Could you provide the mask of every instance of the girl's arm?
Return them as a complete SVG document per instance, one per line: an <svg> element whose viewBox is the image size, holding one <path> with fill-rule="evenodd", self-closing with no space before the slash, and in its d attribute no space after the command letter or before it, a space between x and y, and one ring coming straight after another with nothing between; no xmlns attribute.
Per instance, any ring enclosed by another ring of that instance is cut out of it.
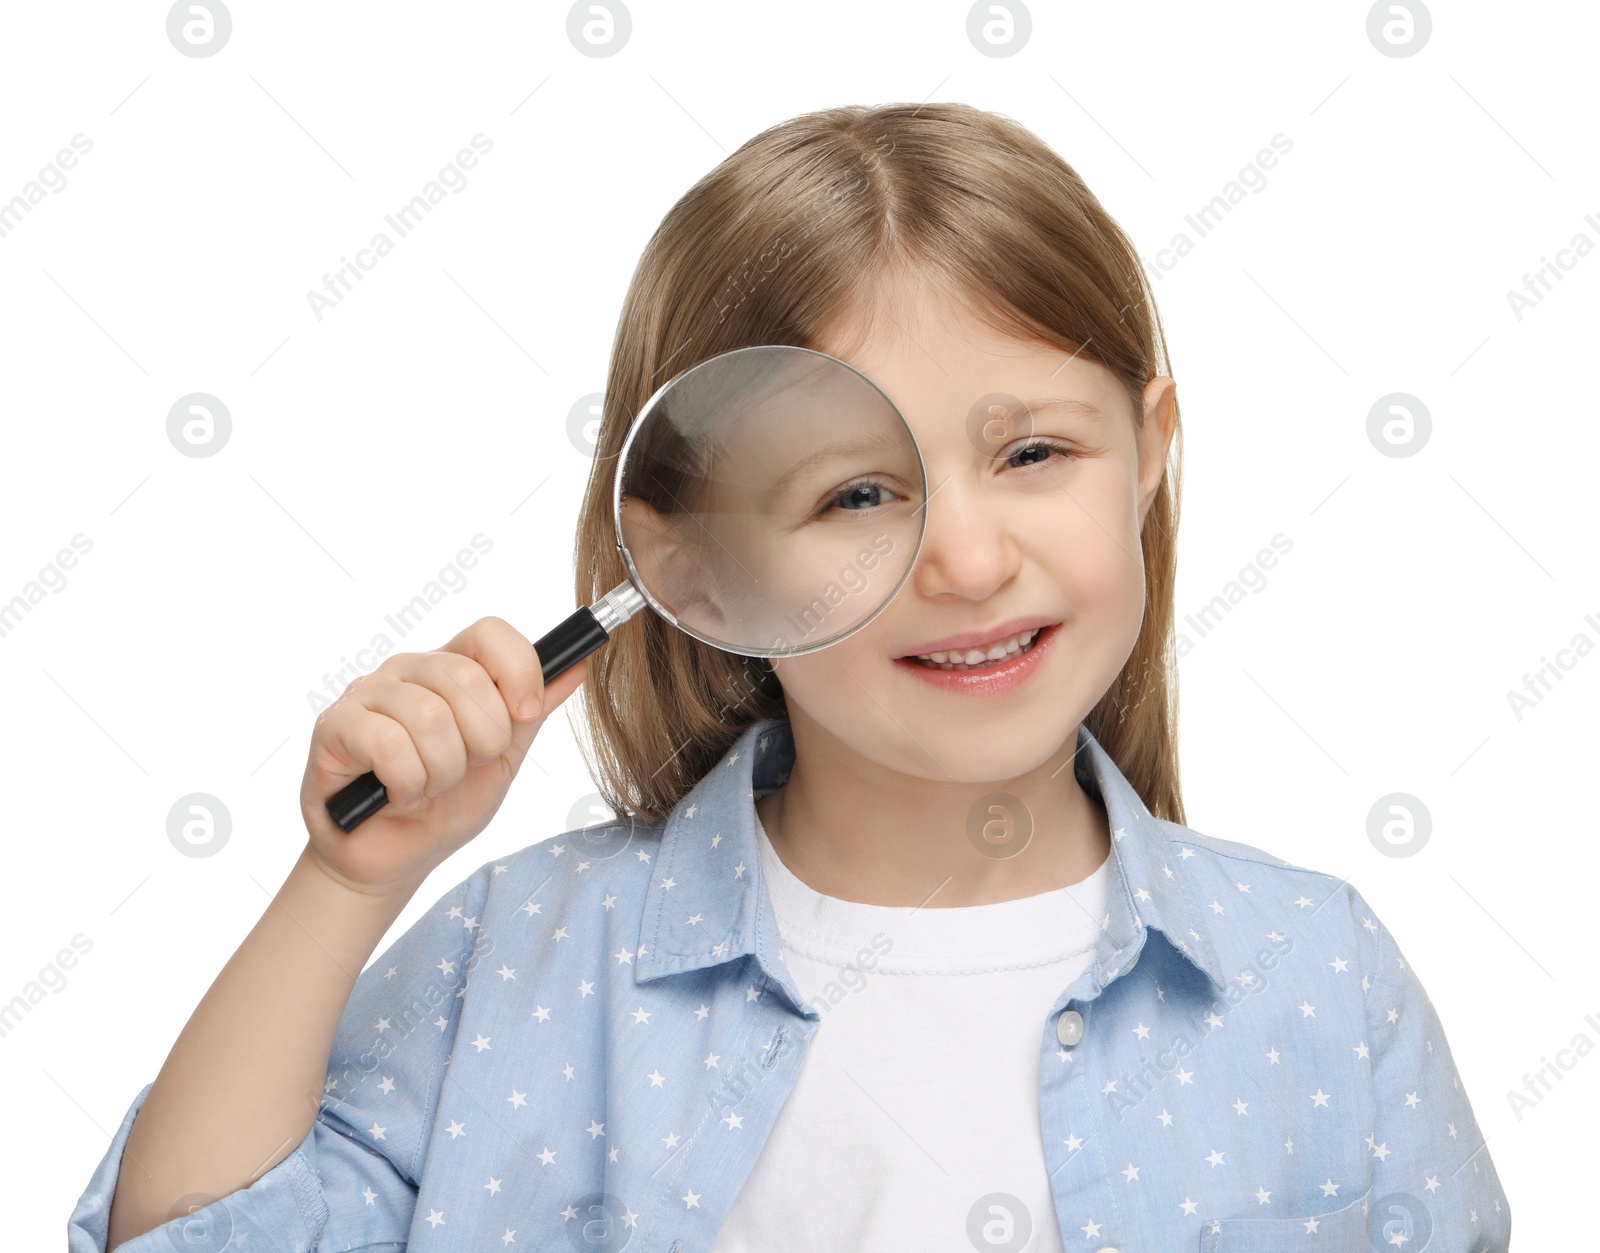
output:
<svg viewBox="0 0 1600 1253"><path fill-rule="evenodd" d="M111 1249L185 1212L174 1207L181 1198L220 1198L246 1187L285 1158L306 1137L320 1108L334 1036L356 979L377 945L416 889L402 885L382 894L361 893L334 880L304 851L270 906L213 983L170 1052L143 1105L129 1137L111 1209L107 1248Z"/></svg>
<svg viewBox="0 0 1600 1253"><path fill-rule="evenodd" d="M1441 1022L1423 986L1390 933L1364 899L1351 888L1352 915L1363 943L1362 969L1367 981L1365 1038L1356 1045L1370 1061L1377 1111L1374 1133L1366 1145L1372 1156L1373 1198L1368 1220L1375 1247L1411 1246L1447 1253L1504 1253L1509 1247L1511 1220L1509 1204L1455 1064Z"/></svg>
<svg viewBox="0 0 1600 1253"><path fill-rule="evenodd" d="M244 1222L294 1221L308 1249L329 1217L329 1207L315 1173L314 1120L330 1123L336 1155L351 1147L334 1114L352 1114L344 1100L329 1064L358 1081L370 1067L342 1064L329 1045L358 1039L368 1005L387 990L360 974L373 949L429 873L484 829L502 802L545 718L584 681L586 658L546 687L533 644L501 618L477 621L437 651L394 655L355 682L316 720L299 800L310 840L274 901L212 986L177 1041L127 1134L109 1216L100 1215L104 1180L99 1172L70 1226L111 1248L197 1209L226 1224L233 1211L217 1199L248 1188L254 1195L240 1202ZM371 769L392 801L347 833L336 827L324 806L327 798ZM383 1177L393 1188L382 1225L410 1220L402 1165ZM427 1053L408 1032L407 1065ZM441 939L420 926L413 930L424 944ZM287 1234L268 1232L266 1239L282 1249Z"/></svg>
<svg viewBox="0 0 1600 1253"><path fill-rule="evenodd" d="M119 1247L120 1233L108 1239L109 1214L121 1173L132 1177L151 1162L136 1163L127 1151L132 1132L155 1085L147 1084L134 1098L68 1223L70 1253L170 1253L176 1250L256 1250L289 1253L334 1249L404 1248L415 1212L418 1183L474 972L495 951L497 941L480 922L496 911L491 885L504 866L491 860L438 897L413 925L370 963L357 980L317 1079L321 1104L309 1132L275 1166L218 1200L214 1191L183 1194L155 1227ZM239 1128L229 1128L219 1146L236 1137Z"/></svg>

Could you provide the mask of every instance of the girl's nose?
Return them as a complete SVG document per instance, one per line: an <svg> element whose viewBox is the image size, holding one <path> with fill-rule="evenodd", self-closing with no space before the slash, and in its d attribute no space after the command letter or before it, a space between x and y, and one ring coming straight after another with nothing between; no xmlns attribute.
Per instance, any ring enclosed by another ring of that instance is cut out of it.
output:
<svg viewBox="0 0 1600 1253"><path fill-rule="evenodd" d="M912 577L919 593L928 597L949 593L978 602L994 594L1016 575L1020 549L1001 510L985 499L981 484L972 476L952 474L941 481L930 476L932 485L926 505L927 517L923 543Z"/></svg>

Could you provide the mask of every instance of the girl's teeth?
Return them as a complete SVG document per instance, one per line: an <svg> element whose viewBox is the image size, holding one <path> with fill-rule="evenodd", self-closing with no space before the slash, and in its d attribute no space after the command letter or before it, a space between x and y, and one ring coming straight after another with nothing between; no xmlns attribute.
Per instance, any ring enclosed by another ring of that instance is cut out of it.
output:
<svg viewBox="0 0 1600 1253"><path fill-rule="evenodd" d="M1040 630L1035 628L996 643L985 650L977 648L920 655L916 658L935 667L952 668L963 666L975 666L1001 660L1016 654L1028 646Z"/></svg>

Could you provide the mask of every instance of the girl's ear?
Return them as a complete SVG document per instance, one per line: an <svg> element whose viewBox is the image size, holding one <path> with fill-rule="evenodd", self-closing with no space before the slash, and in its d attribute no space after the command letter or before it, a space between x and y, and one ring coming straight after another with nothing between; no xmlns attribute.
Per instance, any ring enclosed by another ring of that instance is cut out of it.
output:
<svg viewBox="0 0 1600 1253"><path fill-rule="evenodd" d="M1148 382L1143 393L1143 420L1136 434L1138 453L1138 514L1141 527L1165 474L1167 458L1176 425L1175 380L1168 376L1156 376Z"/></svg>
<svg viewBox="0 0 1600 1253"><path fill-rule="evenodd" d="M713 630L712 622L720 622L722 616L702 562L698 560L676 525L647 502L637 497L625 496L622 504L623 534L640 576L651 592L677 616L699 629Z"/></svg>

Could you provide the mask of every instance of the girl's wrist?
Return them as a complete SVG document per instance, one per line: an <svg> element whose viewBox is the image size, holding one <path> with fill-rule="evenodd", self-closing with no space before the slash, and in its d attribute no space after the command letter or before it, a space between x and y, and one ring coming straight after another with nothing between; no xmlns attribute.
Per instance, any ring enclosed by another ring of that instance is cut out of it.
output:
<svg viewBox="0 0 1600 1253"><path fill-rule="evenodd" d="M297 878L325 885L346 897L353 899L359 907L375 906L381 910L393 906L398 911L415 893L431 871L432 867L388 885L377 886L352 882L330 866L317 852L313 844L308 840L290 874L290 879Z"/></svg>
<svg viewBox="0 0 1600 1253"><path fill-rule="evenodd" d="M269 909L269 913L292 920L290 934L303 933L354 982L420 883L403 885L384 891L362 891L343 882L323 865L308 846L292 869Z"/></svg>

